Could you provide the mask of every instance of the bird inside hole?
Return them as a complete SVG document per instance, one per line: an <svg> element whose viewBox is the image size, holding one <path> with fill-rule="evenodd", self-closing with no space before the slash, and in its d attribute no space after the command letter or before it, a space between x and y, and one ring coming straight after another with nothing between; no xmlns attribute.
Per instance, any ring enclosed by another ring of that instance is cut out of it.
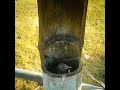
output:
<svg viewBox="0 0 120 90"><path fill-rule="evenodd" d="M70 73L70 69L73 68L64 63L61 63L57 65L56 68L56 72L57 74L61 74Z"/></svg>

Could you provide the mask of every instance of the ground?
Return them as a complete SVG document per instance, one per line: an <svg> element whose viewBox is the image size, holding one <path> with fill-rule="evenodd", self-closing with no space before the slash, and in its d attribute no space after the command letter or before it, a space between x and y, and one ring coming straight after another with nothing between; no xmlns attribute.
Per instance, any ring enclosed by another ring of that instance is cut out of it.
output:
<svg viewBox="0 0 120 90"><path fill-rule="evenodd" d="M40 59L39 53L37 48L38 44L38 34L39 36L38 27L38 17L37 0L16 0L15 3L15 67L29 70L39 72L41 72ZM97 79L104 82L105 84L105 24L105 12L104 14L105 8L105 4L104 0L88 0L88 4L87 17L86 23L85 34L84 45L82 53L82 61L84 66L83 69L83 82L96 85L99 85L89 77L86 73L85 69L86 69ZM15 78L15 89L18 90L34 90L38 85L38 84L32 81L25 80L21 79ZM86 60L85 55L89 55L89 59L87 59ZM42 88L38 90L43 90L43 88Z"/></svg>

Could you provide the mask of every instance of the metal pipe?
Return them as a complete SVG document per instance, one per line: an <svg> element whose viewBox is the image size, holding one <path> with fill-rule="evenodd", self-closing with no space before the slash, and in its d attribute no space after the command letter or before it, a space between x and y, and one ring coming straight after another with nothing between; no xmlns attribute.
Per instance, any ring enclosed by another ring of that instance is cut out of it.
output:
<svg viewBox="0 0 120 90"><path fill-rule="evenodd" d="M23 69L17 68L15 68L15 77L18 78L22 78L28 80L34 81L40 83L38 84L43 85L42 74L42 73L35 72Z"/></svg>
<svg viewBox="0 0 120 90"><path fill-rule="evenodd" d="M42 86L43 86L42 73L35 72L23 69L17 68L15 68L15 76L16 78L20 78L33 81L37 82ZM102 87L92 85L84 83L81 84L81 89L84 90L104 90L104 88Z"/></svg>
<svg viewBox="0 0 120 90"><path fill-rule="evenodd" d="M82 90L104 90L104 88L102 87L97 86L84 83L81 84Z"/></svg>

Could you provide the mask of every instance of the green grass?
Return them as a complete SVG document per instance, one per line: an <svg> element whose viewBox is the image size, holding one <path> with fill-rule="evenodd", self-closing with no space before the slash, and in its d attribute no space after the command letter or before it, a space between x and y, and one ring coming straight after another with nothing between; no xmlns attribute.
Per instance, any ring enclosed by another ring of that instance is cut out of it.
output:
<svg viewBox="0 0 120 90"><path fill-rule="evenodd" d="M105 17L104 10L105 12L104 5L105 7L104 2L105 4L104 0L89 0L88 5L87 18L86 22L85 37L84 42L85 40L82 56L82 60L84 64L84 68L85 68L97 79L104 82L105 84L105 27L104 23L105 25L104 19L105 21ZM88 76L88 74L87 76L84 70L83 71L83 80L84 82L96 85L100 85L96 83ZM89 60L85 60L84 55L86 54L90 55L90 59Z"/></svg>
<svg viewBox="0 0 120 90"><path fill-rule="evenodd" d="M40 62L40 58L39 53L37 48L38 44L38 34L39 36L38 29L38 17L37 0L16 0L15 3L15 46L15 67L20 68L38 72L41 72ZM95 82L86 74L84 69L86 68L93 76L99 80L103 81L105 84L105 50L105 28L104 23L105 25L104 18L104 2L105 4L104 0L87 0L89 1L88 4L87 16L85 33L84 46L82 53L82 60L84 65L83 72L83 82L92 84L96 85L100 85ZM15 78L15 89L18 90L33 90L39 85L36 83L31 81ZM84 55L88 54L90 57L87 61L84 57ZM43 90L42 88L39 90Z"/></svg>

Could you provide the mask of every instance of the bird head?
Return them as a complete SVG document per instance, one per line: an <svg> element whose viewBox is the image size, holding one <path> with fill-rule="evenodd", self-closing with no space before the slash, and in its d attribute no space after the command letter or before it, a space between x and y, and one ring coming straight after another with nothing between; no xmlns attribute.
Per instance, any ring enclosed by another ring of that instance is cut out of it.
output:
<svg viewBox="0 0 120 90"><path fill-rule="evenodd" d="M63 63L60 63L57 67L57 69L61 71L65 71L71 68L73 68Z"/></svg>
<svg viewBox="0 0 120 90"><path fill-rule="evenodd" d="M63 68L66 70L71 69L69 68L73 68L67 65L66 64Z"/></svg>

